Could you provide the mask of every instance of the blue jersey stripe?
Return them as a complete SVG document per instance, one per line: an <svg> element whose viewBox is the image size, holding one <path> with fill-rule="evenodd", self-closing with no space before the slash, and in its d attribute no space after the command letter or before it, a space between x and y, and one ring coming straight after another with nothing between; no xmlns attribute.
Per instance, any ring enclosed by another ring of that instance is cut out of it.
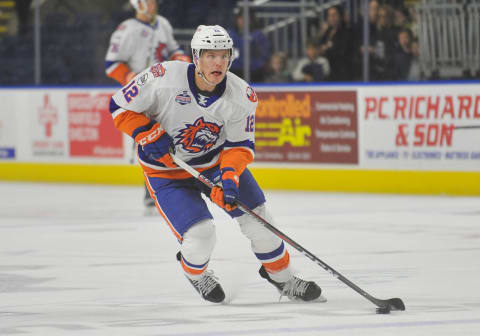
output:
<svg viewBox="0 0 480 336"><path fill-rule="evenodd" d="M224 144L224 147L228 148L233 147L247 147L253 150L254 151L255 149L254 142L250 141L251 140L246 140L238 142L231 142L227 140Z"/></svg>
<svg viewBox="0 0 480 336"><path fill-rule="evenodd" d="M191 159L187 163L190 165L200 165L205 164L212 161L215 156L223 150L223 146L221 146L217 148L200 157Z"/></svg>
<svg viewBox="0 0 480 336"><path fill-rule="evenodd" d="M115 111L116 111L121 108L114 100L113 97L110 100L109 106L109 110L112 115Z"/></svg>
<svg viewBox="0 0 480 336"><path fill-rule="evenodd" d="M206 266L209 262L209 260L205 263L200 265L196 265L189 262L182 256L182 259L185 264L189 267L199 269L201 269Z"/></svg>

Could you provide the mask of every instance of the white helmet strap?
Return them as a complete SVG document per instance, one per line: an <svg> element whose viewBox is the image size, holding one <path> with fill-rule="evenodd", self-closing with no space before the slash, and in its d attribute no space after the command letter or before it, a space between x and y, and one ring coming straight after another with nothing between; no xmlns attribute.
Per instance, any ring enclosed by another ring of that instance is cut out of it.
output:
<svg viewBox="0 0 480 336"><path fill-rule="evenodd" d="M201 52L201 50L199 50L195 49L194 51L193 49L193 60L195 67L195 69L200 78L202 78L206 84L210 86L215 87L216 85L207 80L206 76L205 76L200 67L199 60Z"/></svg>

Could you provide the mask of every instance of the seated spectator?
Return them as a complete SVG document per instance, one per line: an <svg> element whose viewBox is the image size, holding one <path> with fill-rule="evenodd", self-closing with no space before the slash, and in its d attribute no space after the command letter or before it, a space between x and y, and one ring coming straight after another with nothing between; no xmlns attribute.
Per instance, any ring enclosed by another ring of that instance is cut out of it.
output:
<svg viewBox="0 0 480 336"><path fill-rule="evenodd" d="M265 81L267 83L287 83L292 81L291 76L287 68L287 58L285 53L281 52L277 52L272 55L269 64Z"/></svg>
<svg viewBox="0 0 480 336"><path fill-rule="evenodd" d="M343 9L339 6L332 6L328 10L327 24L322 29L317 39L317 43L320 55L325 57L328 61L330 69L330 74L327 80L334 81L345 81L351 79L351 64L350 60L352 55L350 51L352 47L351 35L345 24L343 17Z"/></svg>
<svg viewBox="0 0 480 336"><path fill-rule="evenodd" d="M412 34L410 30L406 29L403 29L398 32L398 44L394 51L393 58L393 74L394 80L407 80L410 72L410 68L414 57L414 52L412 48Z"/></svg>
<svg viewBox="0 0 480 336"><path fill-rule="evenodd" d="M317 82L326 80L330 73L330 68L328 60L324 57L320 56L320 52L314 41L311 40L307 42L306 53L306 57L300 59L296 65L292 75L293 81L304 82Z"/></svg>
<svg viewBox="0 0 480 336"><path fill-rule="evenodd" d="M249 10L249 18L250 24L249 35L250 47L249 51L250 57L250 82L263 82L270 55L270 44L265 34L261 30L253 10ZM229 29L228 32L233 41L234 47L234 60L231 66L230 71L243 78L245 77L243 72L244 52L244 44L243 31L244 27L243 16L243 8L236 8L235 15L235 25L233 29Z"/></svg>

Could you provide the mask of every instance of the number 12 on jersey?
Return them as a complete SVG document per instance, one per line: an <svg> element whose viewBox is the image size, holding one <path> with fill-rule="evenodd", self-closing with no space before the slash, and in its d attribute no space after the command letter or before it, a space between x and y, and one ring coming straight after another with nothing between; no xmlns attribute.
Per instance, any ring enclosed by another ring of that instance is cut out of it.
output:
<svg viewBox="0 0 480 336"><path fill-rule="evenodd" d="M122 91L124 95L125 100L129 103L131 100L137 96L139 91L137 86L133 84L135 84L135 80L133 80L128 86L122 89Z"/></svg>
<svg viewBox="0 0 480 336"><path fill-rule="evenodd" d="M247 132L254 132L255 118L254 114L247 117L247 118L245 130Z"/></svg>

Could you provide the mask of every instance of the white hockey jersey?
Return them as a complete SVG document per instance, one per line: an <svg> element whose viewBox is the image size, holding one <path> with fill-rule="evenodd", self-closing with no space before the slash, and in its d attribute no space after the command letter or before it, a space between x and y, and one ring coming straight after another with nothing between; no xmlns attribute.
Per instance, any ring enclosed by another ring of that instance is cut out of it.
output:
<svg viewBox="0 0 480 336"><path fill-rule="evenodd" d="M131 71L137 73L158 62L162 62L169 59L174 54L183 52L173 35L173 29L167 19L157 14L156 21L152 24L145 23L135 18L128 19L122 22L111 36L110 43L106 56L106 73L111 74L121 62L127 64Z"/></svg>
<svg viewBox="0 0 480 336"><path fill-rule="evenodd" d="M198 92L194 83L195 66L181 61L169 61L163 63L159 63L137 75L133 80L113 96L110 106L110 111L114 119L119 118L124 113L136 112L145 114L149 118L159 122L162 127L173 139L177 156L197 168L204 168L212 166L218 162L221 151L236 148L246 149L254 156L254 131L255 113L258 102L257 96L251 87L243 80L229 71L225 78L216 88L212 96L208 97ZM142 166L158 170L167 170L171 169L156 161L149 159L139 147L139 159Z"/></svg>

